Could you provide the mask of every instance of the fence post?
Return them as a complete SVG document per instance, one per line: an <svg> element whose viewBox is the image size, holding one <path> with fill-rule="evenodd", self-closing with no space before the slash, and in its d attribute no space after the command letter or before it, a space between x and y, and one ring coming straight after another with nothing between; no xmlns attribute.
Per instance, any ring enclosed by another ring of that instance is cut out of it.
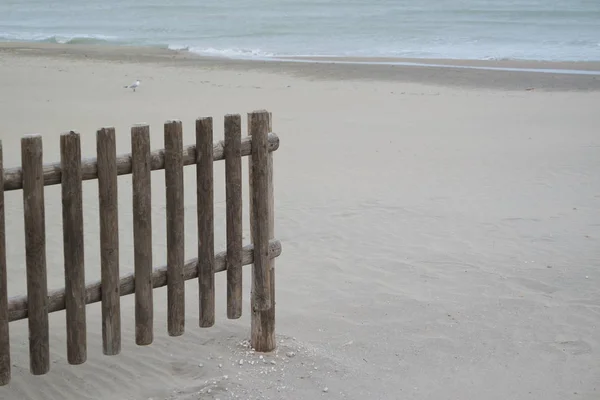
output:
<svg viewBox="0 0 600 400"><path fill-rule="evenodd" d="M133 215L134 253L135 288L135 307L136 345L150 345L153 340L153 312L152 253L152 225L151 220L152 216L151 201L151 161L149 125L136 125L131 128L132 154Z"/></svg>
<svg viewBox="0 0 600 400"><path fill-rule="evenodd" d="M24 210L27 284L30 358L30 370L33 375L42 375L48 373L50 366L48 304L46 257L45 217L44 202L44 185L42 135L29 135L22 138L21 143L22 150L23 194Z"/></svg>
<svg viewBox="0 0 600 400"><path fill-rule="evenodd" d="M242 316L243 295L242 280L243 276L242 267L242 246L243 241L242 230L243 223L242 194L242 171L241 148L241 115L226 115L224 121L224 145L226 184L226 214L227 250L227 315L229 319L238 319Z"/></svg>
<svg viewBox="0 0 600 400"><path fill-rule="evenodd" d="M214 208L213 145L213 124L212 117L196 119L196 150L197 172L197 206L198 228L198 260L199 300L200 305L199 316L199 327L212 327L215 322L215 281L214 250Z"/></svg>
<svg viewBox="0 0 600 400"><path fill-rule="evenodd" d="M67 334L67 357L70 364L75 365L84 363L87 357L86 318L86 301L84 255L84 240L82 198L82 178L80 138L79 134L71 131L62 135L60 139L61 167L62 174L61 181L63 214L63 235L65 286L65 299Z"/></svg>
<svg viewBox="0 0 600 400"><path fill-rule="evenodd" d="M254 256L251 306L252 310L251 323L251 346L258 352L269 352L275 349L276 345L275 336L275 304L274 259L268 259L268 240L274 237L274 218L273 167L272 154L268 152L266 140L268 134L271 129L271 114L266 111L256 111L248 115L248 127L249 133L252 137L252 153L249 159L250 187L250 221L254 251Z"/></svg>
<svg viewBox="0 0 600 400"><path fill-rule="evenodd" d="M0 140L0 386L6 385L10 382L11 376L11 364L10 351L9 328L8 301L7 279L6 256L5 227L4 187L4 179L3 156L2 142Z"/></svg>
<svg viewBox="0 0 600 400"><path fill-rule="evenodd" d="M167 282L168 332L170 336L179 336L183 334L185 329L185 315L184 246L184 198L182 125L181 121L169 121L164 124L165 162L165 176L167 228Z"/></svg>
<svg viewBox="0 0 600 400"><path fill-rule="evenodd" d="M103 128L97 131L97 173L99 197L99 211L101 263L102 322L103 354L108 355L116 355L120 353L121 345L120 289L119 258L118 204L117 167L115 132L115 128Z"/></svg>

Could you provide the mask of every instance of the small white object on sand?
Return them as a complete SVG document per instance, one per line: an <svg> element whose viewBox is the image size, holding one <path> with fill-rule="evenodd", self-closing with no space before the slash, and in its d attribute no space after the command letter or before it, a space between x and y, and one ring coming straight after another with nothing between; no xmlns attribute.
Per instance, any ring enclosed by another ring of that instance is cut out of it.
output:
<svg viewBox="0 0 600 400"><path fill-rule="evenodd" d="M136 90L136 88L138 88L141 82L139 79L135 81L135 82L128 86L124 86L125 88L129 88L133 89L134 93Z"/></svg>

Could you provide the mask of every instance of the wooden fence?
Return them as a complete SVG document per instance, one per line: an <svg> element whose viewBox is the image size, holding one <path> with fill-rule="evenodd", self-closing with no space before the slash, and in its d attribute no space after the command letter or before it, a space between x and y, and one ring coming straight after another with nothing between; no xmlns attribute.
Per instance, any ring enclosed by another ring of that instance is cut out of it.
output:
<svg viewBox="0 0 600 400"><path fill-rule="evenodd" d="M213 144L213 123L211 117L196 119L196 145L183 146L181 121L169 121L164 124L164 149L150 152L149 125L138 125L131 128L132 154L116 156L115 128L102 128L97 133L97 158L81 160L80 135L74 132L64 133L60 139L61 162L43 165L42 137L38 135L23 136L21 143L22 168L3 169L2 146L0 142L0 386L10 382L9 322L28 318L30 371L34 375L47 374L50 365L48 313L66 310L67 359L69 364L82 364L87 360L86 323L86 304L101 302L103 351L104 355L115 355L121 352L121 324L120 297L135 293L135 340L137 345L150 345L153 340L153 289L167 286L167 329L170 336L179 336L185 332L184 281L197 278L199 285L199 327L211 327L215 322L215 272L227 271L227 318L236 319L242 316L242 266L252 264L251 313L251 344L257 351L266 352L275 349L274 259L281 254L281 244L274 237L273 188L273 169L272 152L279 148L279 139L271 130L271 115L264 110L248 114L248 137L241 138L241 115L226 115L224 119L225 136L223 141ZM21 189L23 193L26 261L27 295L8 299L7 287L5 212L4 191ZM61 183L64 254L65 288L48 293L46 268L44 187ZM99 196L101 281L85 285L82 180L98 179ZM119 276L118 204L117 176L132 173L133 198L134 274ZM165 169L167 258L166 266L152 269L151 171ZM197 177L198 258L184 261L184 228L183 167L195 164ZM227 250L214 254L213 161L225 160ZM242 238L242 156L249 156L249 195L251 243L244 246Z"/></svg>

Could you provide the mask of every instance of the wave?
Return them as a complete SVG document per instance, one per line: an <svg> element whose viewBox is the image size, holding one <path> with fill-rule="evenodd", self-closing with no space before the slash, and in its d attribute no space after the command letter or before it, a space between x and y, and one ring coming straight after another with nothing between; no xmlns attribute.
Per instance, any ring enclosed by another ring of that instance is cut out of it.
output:
<svg viewBox="0 0 600 400"><path fill-rule="evenodd" d="M16 34L0 32L0 41L19 42L51 43L56 44L86 44L127 45L149 47L155 47L179 51L186 51L205 56L233 58L262 58L275 56L274 54L263 51L259 49L229 48L201 47L186 45L155 43L151 43L144 40L124 40L116 36L112 36L100 34L27 34L29 33Z"/></svg>
<svg viewBox="0 0 600 400"><path fill-rule="evenodd" d="M119 37L97 34L56 34L50 35L22 33L24 34L13 34L0 32L0 41L36 42L41 43L70 44L118 44L122 43L125 44L126 42L119 40Z"/></svg>
<svg viewBox="0 0 600 400"><path fill-rule="evenodd" d="M396 44L392 46L379 45L370 47L365 46L352 50L338 46L337 51L325 51L324 47L314 51L305 48L301 51L295 51L291 48L285 49L280 45L278 50L270 51L260 48L228 46L205 46L185 44L185 39L178 43L174 40L162 42L139 38L130 38L126 40L121 37L101 34L62 34L8 33L0 31L0 41L93 45L132 46L149 47L190 52L201 56L234 59L246 59L266 61L279 57L329 57L392 58L443 59L485 60L534 60L557 61L598 61L600 57L600 42L580 39L567 39L563 41L546 40L535 47L530 44L515 46L510 43L486 43L478 40L464 41L460 43L446 43L434 40L418 45L414 43Z"/></svg>
<svg viewBox="0 0 600 400"><path fill-rule="evenodd" d="M203 56L231 58L238 59L256 59L271 58L275 56L275 53L266 52L259 49L229 48L198 47L179 45L169 45L167 49L173 50L186 51Z"/></svg>
<svg viewBox="0 0 600 400"><path fill-rule="evenodd" d="M0 32L0 41L45 43L62 44L86 44L109 45L126 45L161 48L177 51L185 51L203 56L231 58L234 59L256 59L271 58L276 54L263 51L259 49L231 48L200 47L187 45L152 43L146 41L124 40L118 37L99 34L54 34L50 35L32 34L21 34L17 35L13 34Z"/></svg>

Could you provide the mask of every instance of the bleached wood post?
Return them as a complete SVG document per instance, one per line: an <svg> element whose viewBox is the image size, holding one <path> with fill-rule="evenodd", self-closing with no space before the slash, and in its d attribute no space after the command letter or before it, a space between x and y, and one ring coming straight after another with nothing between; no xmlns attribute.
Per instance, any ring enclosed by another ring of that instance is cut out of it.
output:
<svg viewBox="0 0 600 400"><path fill-rule="evenodd" d="M274 235L274 224L273 167L272 154L267 151L266 139L271 127L271 115L266 111L257 111L248 115L248 121L249 133L252 137L252 153L249 159L250 187L250 221L252 236L255 252L253 271L251 306L252 310L251 323L251 346L258 352L269 352L274 350L276 346L275 335L275 307L274 260L267 258L268 249L266 244Z"/></svg>

